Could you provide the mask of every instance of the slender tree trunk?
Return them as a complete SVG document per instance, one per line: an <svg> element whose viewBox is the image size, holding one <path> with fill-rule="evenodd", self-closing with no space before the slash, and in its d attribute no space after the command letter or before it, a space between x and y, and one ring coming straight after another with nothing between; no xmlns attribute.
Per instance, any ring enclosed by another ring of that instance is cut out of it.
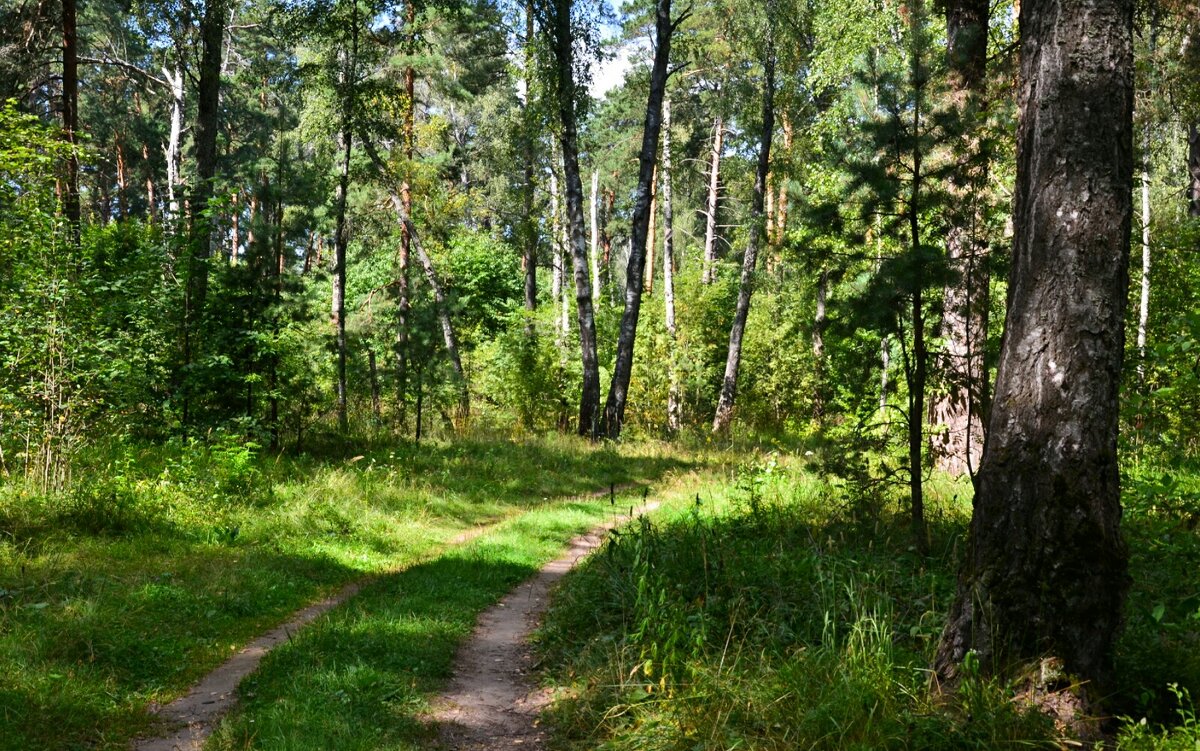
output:
<svg viewBox="0 0 1200 751"><path fill-rule="evenodd" d="M1139 386L1145 385L1145 366L1150 295L1151 249L1151 219L1150 188L1151 180L1149 146L1150 148L1149 129L1148 123L1143 130L1142 147L1142 168L1140 177L1141 189L1141 209L1142 233L1140 291L1137 334L1138 363L1137 368Z"/></svg>
<svg viewBox="0 0 1200 751"><path fill-rule="evenodd" d="M654 286L655 262L657 243L657 166L650 182L651 195L650 199L649 216L645 253L644 294L652 295Z"/></svg>
<svg viewBox="0 0 1200 751"><path fill-rule="evenodd" d="M599 257L599 239L600 235L599 226L599 170L593 170L591 183L590 204L591 234L591 244L589 257L593 299L598 301L600 292Z"/></svg>
<svg viewBox="0 0 1200 751"><path fill-rule="evenodd" d="M724 124L721 117L717 116L714 123L713 145L710 154L710 166L708 190L706 206L706 225L702 279L703 284L711 284L714 278L716 257L717 227L717 217L720 183L720 167L723 148Z"/></svg>
<svg viewBox="0 0 1200 751"><path fill-rule="evenodd" d="M674 27L671 17L671 0L656 0L655 46L639 161L639 174L631 226L630 258L628 262L624 309L619 330L616 359L604 412L604 432L609 438L618 439L622 428L631 374L647 253L647 234L652 220L654 203L654 180L657 173L657 159L660 134L663 126L663 103L668 75L671 44Z"/></svg>
<svg viewBox="0 0 1200 751"><path fill-rule="evenodd" d="M341 158L336 194L336 218L335 259L332 307L337 358L336 391L336 409L339 428L343 433L348 431L347 343L345 306L347 253L349 237L347 210L350 164L352 149L352 122L357 73L356 68L358 52L358 23L357 0L351 0L353 8L350 33L350 46L346 53L347 57L342 73L342 103L340 144Z"/></svg>
<svg viewBox="0 0 1200 751"><path fill-rule="evenodd" d="M578 162L577 127L575 106L574 43L570 20L570 0L555 0L554 48L558 66L558 103L561 126L559 135L563 159L567 221L574 272L582 367L582 386L577 431L582 435L597 437L600 419L600 385L596 333L590 284L588 276L587 247L584 233L583 192Z"/></svg>
<svg viewBox="0 0 1200 751"><path fill-rule="evenodd" d="M522 107L523 120L524 176L523 256L524 284L524 307L528 314L526 333L531 339L534 334L533 315L537 307L537 258L538 234L534 212L535 184L534 177L534 152L535 124L531 101L533 81L534 55L534 23L532 0L527 0L525 8L525 100Z"/></svg>
<svg viewBox="0 0 1200 751"><path fill-rule="evenodd" d="M674 277L675 268L673 218L671 121L671 102L667 97L663 103L663 114L662 137L663 143L662 164L663 228L664 241L663 262L663 288L665 312L664 316L668 339L668 371L667 425L670 432L678 432L682 427L682 397L678 371L678 356Z"/></svg>
<svg viewBox="0 0 1200 751"><path fill-rule="evenodd" d="M774 127L775 57L773 33L768 25L764 66L764 75L760 148L750 218L750 234L743 262L735 314L731 330L725 369L718 403L712 426L713 433L723 434L728 432L732 420L741 355L742 341L749 312L759 245L765 229L763 222L766 183L770 162L770 150ZM768 20L774 13L768 12Z"/></svg>
<svg viewBox="0 0 1200 751"><path fill-rule="evenodd" d="M162 71L164 78L170 84L171 100L170 129L165 153L167 172L168 220L173 223L179 219L179 198L178 191L180 184L181 148L184 111L184 83L183 72L178 62L172 72L163 67Z"/></svg>
<svg viewBox="0 0 1200 751"><path fill-rule="evenodd" d="M827 312L826 308L829 273L828 269L822 268L818 276L816 292L816 306L813 324L812 345L816 374L813 401L813 417L819 421L823 419L825 414L825 386L826 370L824 333L827 325Z"/></svg>
<svg viewBox="0 0 1200 751"><path fill-rule="evenodd" d="M67 159L64 198L64 211L73 245L78 246L79 241L81 214L79 188L79 164L77 151L79 121L78 112L78 74L77 9L76 0L62 0L63 67L62 88L62 109L64 138L71 147Z"/></svg>
<svg viewBox="0 0 1200 751"><path fill-rule="evenodd" d="M1009 304L987 441L978 475L968 550L934 668L943 681L957 682L965 655L973 651L985 673L1015 674L1029 661L1059 660L1066 672L1103 692L1111 675L1113 647L1128 586L1127 553L1120 531L1121 507L1117 456L1118 394L1122 369L1132 206L1132 0L1024 0L1020 14L1022 34L1014 246L1009 288Z"/></svg>
<svg viewBox="0 0 1200 751"><path fill-rule="evenodd" d="M1200 216L1200 123L1189 125L1188 143L1189 147L1187 167L1189 181L1188 190L1188 208L1189 216L1195 217Z"/></svg>
<svg viewBox="0 0 1200 751"><path fill-rule="evenodd" d="M777 252L781 249L786 238L789 204L789 197L788 192L789 180L786 170L778 185L778 198L776 211L775 244ZM783 146L785 154L790 157L794 142L794 130L790 119L785 113L781 118L781 126L783 133Z"/></svg>
<svg viewBox="0 0 1200 751"><path fill-rule="evenodd" d="M551 240L553 249L552 256L552 307L555 312L555 323L559 342L562 342L567 332L566 326L559 322L565 320L558 315L564 290L564 283L566 279L564 249L560 224L559 194L557 174L552 167L550 176L551 210Z"/></svg>
<svg viewBox="0 0 1200 751"><path fill-rule="evenodd" d="M399 423L403 426L406 422L411 305L410 296L410 266L411 240L407 225L402 223L397 263L397 303L394 351L397 380L397 404ZM404 173L400 189L400 199L404 217L412 217L412 194L410 177L415 156L415 71L411 59L416 54L415 39L416 8L414 0L408 0L405 6L405 50L410 59L404 71L405 93L403 116L403 147L405 159Z"/></svg>
<svg viewBox="0 0 1200 751"><path fill-rule="evenodd" d="M941 358L949 383L945 393L931 404L932 421L939 428L931 435L931 446L938 468L955 475L972 472L979 464L984 435L982 415L986 388L985 354L990 280L986 269L987 243L983 234L985 222L979 196L987 179L988 165L979 131L985 94L989 9L989 0L951 0L945 4L948 41L946 55L950 71L951 97L967 145L950 182L953 205L946 235L948 262L959 279L944 289L941 337L945 343Z"/></svg>
<svg viewBox="0 0 1200 751"><path fill-rule="evenodd" d="M924 517L923 460L927 373L929 356L925 335L924 298L925 274L920 222L924 199L923 143L915 136L912 140L910 194L906 210L908 223L910 251L913 255L910 323L913 343L911 368L906 370L908 391L909 476L911 524L915 547L922 555L927 551L928 541ZM910 9L912 48L910 55L910 81L914 94L912 113L914 133L920 135L924 130L924 46L922 25L925 13L922 0L917 0Z"/></svg>
<svg viewBox="0 0 1200 751"><path fill-rule="evenodd" d="M456 334L450 313L450 306L442 284L429 256L423 247L415 228L405 210L401 197L392 195L393 206L402 225L406 230L428 283L434 295L435 306L443 336L443 341L458 382L459 394L458 417L465 420L470 417L470 395L469 386L461 357Z"/></svg>

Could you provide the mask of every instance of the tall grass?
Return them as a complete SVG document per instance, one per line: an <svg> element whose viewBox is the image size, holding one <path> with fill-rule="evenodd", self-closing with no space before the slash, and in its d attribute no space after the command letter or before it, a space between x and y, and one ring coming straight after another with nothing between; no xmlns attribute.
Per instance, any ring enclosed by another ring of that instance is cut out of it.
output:
<svg viewBox="0 0 1200 751"><path fill-rule="evenodd" d="M928 669L948 610L969 506L969 486L943 480L932 483L931 556L919 558L912 549L903 507L879 501L872 509L801 468L767 463L747 468L725 493L697 499L687 514L642 527L616 539L567 580L541 632L542 648L560 697L551 712L562 748L645 749L926 749L1060 748L1063 742L1050 721L1021 702L1014 687L969 674L958 692L949 697L934 690ZM1197 658L1170 641L1196 639L1195 624L1153 629L1134 616L1118 657L1124 693L1137 694L1157 685L1165 695L1169 679L1195 687L1200 671L1190 668ZM1125 694L1110 698L1115 709L1138 711L1122 726L1114 722L1112 742L1125 749L1193 749L1200 736L1183 687L1165 698L1152 693L1135 706ZM1164 568L1161 556L1144 556L1157 546L1146 538L1146 521L1136 516L1126 522L1134 550L1135 591L1130 601L1131 613L1155 601L1196 583L1178 561ZM1195 535L1183 542L1178 526L1170 550L1200 554ZM1157 611L1162 620L1186 620L1186 606ZM1152 719L1174 709L1172 729L1158 729Z"/></svg>

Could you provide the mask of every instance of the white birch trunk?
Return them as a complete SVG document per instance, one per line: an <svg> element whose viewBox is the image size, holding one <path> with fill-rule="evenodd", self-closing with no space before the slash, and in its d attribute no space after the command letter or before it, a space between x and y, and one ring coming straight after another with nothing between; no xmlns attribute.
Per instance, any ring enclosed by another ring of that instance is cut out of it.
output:
<svg viewBox="0 0 1200 751"><path fill-rule="evenodd" d="M600 251L599 244L599 170L593 170L591 185L590 208L591 230L591 250L589 259L592 285L593 300L599 300L600 292L599 255Z"/></svg>
<svg viewBox="0 0 1200 751"><path fill-rule="evenodd" d="M719 115L715 120L713 144L710 156L710 170L709 185L706 208L706 228L704 250L704 267L702 277L703 283L710 284L714 277L716 254L717 212L718 208L720 179L720 164L722 152L724 127L722 119Z"/></svg>

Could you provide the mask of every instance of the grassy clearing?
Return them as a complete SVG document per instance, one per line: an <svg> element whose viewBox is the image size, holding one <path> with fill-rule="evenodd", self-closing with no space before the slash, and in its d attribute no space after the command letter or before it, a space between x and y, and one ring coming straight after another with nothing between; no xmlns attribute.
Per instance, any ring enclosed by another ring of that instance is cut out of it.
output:
<svg viewBox="0 0 1200 751"><path fill-rule="evenodd" d="M951 701L930 695L928 668L952 596L958 546L969 512L969 486L939 481L931 494L933 553L921 559L911 551L906 520L893 510L842 501L842 492L798 467L780 468L772 463L745 470L737 483L684 513L619 537L566 580L540 635L550 679L563 689L550 714L563 749L992 749L1000 747L1063 747L1047 720L1013 702L1011 687L971 678ZM1177 520L1136 512L1132 503L1126 526L1134 555L1128 625L1118 656L1120 692L1109 704L1128 719L1119 734L1119 747L1130 749L1196 749L1200 735L1185 691L1200 688L1197 625L1188 595L1193 594L1200 539ZM1154 721L1172 721L1172 730L1156 727Z"/></svg>
<svg viewBox="0 0 1200 751"><path fill-rule="evenodd" d="M153 450L125 448L92 458L97 467L65 494L41 495L19 485L0 486L0 750L124 748L130 737L149 729L148 704L169 701L240 646L299 607L362 575L411 566L429 558L464 529L519 516L542 503L633 480L656 480L695 461L658 444L596 449L571 439L551 438L518 444L487 439L376 448L334 460L256 457L251 447L220 437L208 443Z"/></svg>

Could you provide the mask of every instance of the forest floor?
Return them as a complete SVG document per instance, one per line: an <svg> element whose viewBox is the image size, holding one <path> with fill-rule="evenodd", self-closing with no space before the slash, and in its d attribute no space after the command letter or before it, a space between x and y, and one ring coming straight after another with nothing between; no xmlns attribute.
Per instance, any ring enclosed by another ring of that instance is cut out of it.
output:
<svg viewBox="0 0 1200 751"><path fill-rule="evenodd" d="M103 457L67 492L49 495L14 483L0 485L0 750L127 749L134 738L152 738L174 726L166 708L233 656L238 666L225 675L231 685L281 636L237 692L241 705L219 723L209 748L285 747L293 734L305 738L296 748L375 748L399 738L429 739L429 731L418 718L449 676L455 645L469 634L478 613L559 553L569 539L612 516L612 501L590 495L635 481L663 488L718 466L719 461L656 444L603 448L556 437L515 442L489 437L446 444L358 446L359 452L325 459L252 456L239 445L125 448ZM304 608L307 619L336 604L303 629L278 628ZM288 705L270 698L278 687L302 713L270 721ZM342 744L342 735L353 725L362 743ZM274 629L275 633L244 655L240 651ZM214 696L195 698L207 711ZM303 656L318 660L294 671ZM229 684L211 690L228 695Z"/></svg>
<svg viewBox="0 0 1200 751"><path fill-rule="evenodd" d="M621 515L572 540L565 554L542 567L538 574L523 583L482 614L469 640L459 649L449 690L439 697L429 718L438 725L441 745L452 751L497 751L518 747L538 751L545 747L545 730L540 726L539 715L551 699L549 691L539 688L534 678L536 664L529 639L549 606L553 588L579 561L600 546L608 532L632 517L657 509L660 504L656 501L642 504L627 515Z"/></svg>

